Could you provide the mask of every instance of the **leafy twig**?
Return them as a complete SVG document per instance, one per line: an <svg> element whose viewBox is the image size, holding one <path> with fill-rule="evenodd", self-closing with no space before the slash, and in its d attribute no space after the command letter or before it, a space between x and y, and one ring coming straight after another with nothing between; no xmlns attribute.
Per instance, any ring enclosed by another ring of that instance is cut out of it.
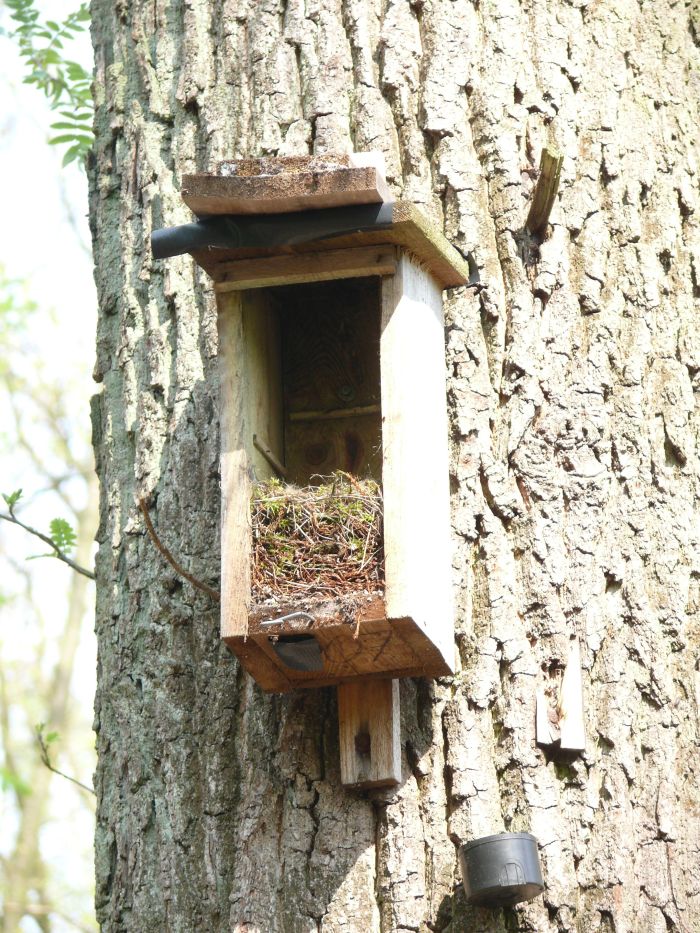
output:
<svg viewBox="0 0 700 933"><path fill-rule="evenodd" d="M95 791L75 778L57 769L51 762L49 750L49 745L58 738L57 733L51 732L46 735L44 733L44 724L42 723L35 726L35 732L38 744L40 745L42 763L52 772L60 776L73 783L90 794L95 795Z"/></svg>
<svg viewBox="0 0 700 933"><path fill-rule="evenodd" d="M76 160L83 161L93 142L92 122L93 104L91 93L91 76L82 65L65 57L64 44L84 29L90 18L88 4L84 2L61 22L40 19L34 0L4 0L16 29L10 34L18 43L20 53L29 71L23 82L35 85L48 99L52 109L59 112L62 119L51 127L58 135L48 141L54 145L68 144L63 164Z"/></svg>
<svg viewBox="0 0 700 933"><path fill-rule="evenodd" d="M96 579L94 573L78 564L66 555L64 548L72 546L76 537L68 523L60 519L52 520L51 527L53 537L48 536L17 518L14 508L21 495L21 490L17 490L10 495L2 494L8 507L8 514L0 513L0 519L7 521L22 528L28 533L36 537L52 548L53 553L45 556L53 556L66 564L74 570L92 580Z"/></svg>
<svg viewBox="0 0 700 933"><path fill-rule="evenodd" d="M185 579L196 588L206 593L215 601L220 601L220 593L206 584L196 578L183 568L177 561L169 550L160 540L153 526L145 499L141 498L138 503L144 519L148 533L154 545L161 554L177 573Z"/></svg>

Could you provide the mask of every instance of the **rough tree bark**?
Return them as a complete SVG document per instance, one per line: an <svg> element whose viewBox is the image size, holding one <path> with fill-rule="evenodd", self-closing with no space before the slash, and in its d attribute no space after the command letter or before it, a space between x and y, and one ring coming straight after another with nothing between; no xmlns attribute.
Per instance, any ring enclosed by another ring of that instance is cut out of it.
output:
<svg viewBox="0 0 700 933"><path fill-rule="evenodd" d="M104 930L348 931L696 931L700 929L699 711L698 433L700 254L698 179L699 11L696 0L414 0L92 0L98 137L91 174L91 210L100 305L94 429L102 496L98 581L99 682L96 709L98 745L97 908ZM452 681L401 683L404 782L394 793L350 794L339 786L335 691L265 697L219 645L217 607L174 575L147 539L135 499L146 495L162 537L198 577L218 585L219 500L215 313L211 287L189 258L153 263L147 243L151 228L190 219L177 191L181 173L209 169L221 157L348 150L383 149L394 191L422 205L458 247L475 253L482 284L450 294L447 333L459 670ZM456 843L503 829L532 829L541 843L547 892L528 906L500 913L468 908L458 885ZM581 636L588 736L587 753L567 766L548 761L534 743L535 688L565 657L572 632ZM522 231L543 144L556 144L566 157L549 235L539 244Z"/></svg>

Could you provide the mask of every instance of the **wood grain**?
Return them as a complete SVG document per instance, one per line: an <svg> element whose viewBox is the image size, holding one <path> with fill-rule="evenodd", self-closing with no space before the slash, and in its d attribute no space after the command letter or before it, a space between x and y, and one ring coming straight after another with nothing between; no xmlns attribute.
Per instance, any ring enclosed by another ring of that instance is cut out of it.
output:
<svg viewBox="0 0 700 933"><path fill-rule="evenodd" d="M343 785L351 787L371 787L394 786L401 781L400 710L399 680L381 679L372 681L339 685L338 690L338 711L341 781Z"/></svg>
<svg viewBox="0 0 700 933"><path fill-rule="evenodd" d="M197 215L281 213L391 201L391 194L385 181L374 166L341 168L302 172L281 173L273 175L222 176L212 175L184 175L182 179L182 199Z"/></svg>
<svg viewBox="0 0 700 933"><path fill-rule="evenodd" d="M393 275L396 268L396 248L391 246L379 246L332 250L318 252L240 260L227 263L223 276L215 285L216 293L286 284L294 284L360 277Z"/></svg>
<svg viewBox="0 0 700 933"><path fill-rule="evenodd" d="M236 296L219 309L219 347L221 466L221 637L247 632L251 582L250 567L250 456L246 436L249 418L248 413L247 360L241 349L243 344L244 318L241 297Z"/></svg>
<svg viewBox="0 0 700 933"><path fill-rule="evenodd" d="M571 642L568 661L563 676L560 690L559 705L560 748L564 750L583 752L586 746L585 723L580 648L579 640L576 636Z"/></svg>
<svg viewBox="0 0 700 933"><path fill-rule="evenodd" d="M441 651L451 670L454 663L454 614L452 602L448 448L448 430L446 412L445 361L442 301L440 290L430 275L407 255L401 256L396 277L383 281L381 368L385 567L387 612L389 618L411 617Z"/></svg>
<svg viewBox="0 0 700 933"><path fill-rule="evenodd" d="M219 351L221 459L221 636L246 633L250 597L250 499L252 478L266 479L275 474L268 460L253 443L255 435L264 438L275 458L282 459L281 369L276 317L265 292L233 293L220 302L218 318L219 334Z"/></svg>
<svg viewBox="0 0 700 933"><path fill-rule="evenodd" d="M284 692L301 687L317 687L378 677L439 677L449 673L450 669L441 653L416 623L408 618L387 620L384 600L380 597L366 597L359 605L351 599L316 600L312 602L293 601L273 607L255 606L251 608L247 635L242 633L225 637L224 641L263 690L271 692ZM324 662L324 670L315 672L296 671L285 666L272 647L271 638L285 634L313 634L319 642ZM266 621L300 611L307 611L314 621L298 616L272 626L264 625Z"/></svg>

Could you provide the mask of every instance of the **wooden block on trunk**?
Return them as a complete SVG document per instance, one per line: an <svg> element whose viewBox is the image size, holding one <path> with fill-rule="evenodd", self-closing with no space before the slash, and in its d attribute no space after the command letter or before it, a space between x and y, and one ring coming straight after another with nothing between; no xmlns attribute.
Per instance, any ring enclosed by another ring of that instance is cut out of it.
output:
<svg viewBox="0 0 700 933"><path fill-rule="evenodd" d="M585 751L585 716L579 639L576 636L571 642L568 659L559 688L556 707L551 700L543 683L538 686L536 698L536 743L548 749L551 754L561 753L569 756Z"/></svg>
<svg viewBox="0 0 700 933"><path fill-rule="evenodd" d="M568 662L562 680L559 703L559 712L560 746L562 750L580 752L585 751L585 727L583 693L581 664L579 640L575 637L571 644Z"/></svg>
<svg viewBox="0 0 700 933"><path fill-rule="evenodd" d="M338 690L338 703L341 779L342 785L354 787L379 787L397 785L401 779L400 714L399 681L389 679L339 685Z"/></svg>

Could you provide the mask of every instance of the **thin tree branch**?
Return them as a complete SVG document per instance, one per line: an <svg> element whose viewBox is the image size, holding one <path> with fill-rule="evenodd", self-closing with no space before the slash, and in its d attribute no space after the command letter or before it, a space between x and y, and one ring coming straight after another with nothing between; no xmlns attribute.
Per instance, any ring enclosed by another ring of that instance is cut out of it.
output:
<svg viewBox="0 0 700 933"><path fill-rule="evenodd" d="M36 920L41 917L47 917L54 915L60 918L82 933L94 933L95 927L88 927L51 905L42 903L36 904L20 905L10 900L7 903L7 907L11 907L15 909L19 906L23 908L26 914L33 917Z"/></svg>
<svg viewBox="0 0 700 933"><path fill-rule="evenodd" d="M0 519L7 521L22 528L28 533L36 537L52 548L54 552L54 556L69 566L75 571L83 575L92 580L96 580L93 572L79 565L71 559L55 544L51 538L31 526L24 523L16 517L11 507L8 514L0 513Z"/></svg>
<svg viewBox="0 0 700 933"><path fill-rule="evenodd" d="M138 502L141 511L143 515L148 533L154 545L161 554L177 573L185 579L196 588L206 593L215 601L220 601L220 593L206 584L196 578L183 568L173 556L169 550L160 540L153 526L145 500L141 497Z"/></svg>
<svg viewBox="0 0 700 933"><path fill-rule="evenodd" d="M96 796L95 791L75 778L57 769L51 762L49 752L49 748L43 734L43 726L36 726L36 735L41 751L41 759L43 763L51 772L60 776L73 783L88 793Z"/></svg>

